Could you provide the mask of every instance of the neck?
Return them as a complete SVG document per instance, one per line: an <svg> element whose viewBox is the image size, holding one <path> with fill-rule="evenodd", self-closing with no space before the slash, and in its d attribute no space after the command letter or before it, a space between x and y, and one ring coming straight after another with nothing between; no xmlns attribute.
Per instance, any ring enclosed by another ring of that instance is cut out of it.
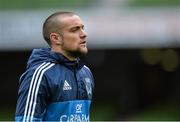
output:
<svg viewBox="0 0 180 122"><path fill-rule="evenodd" d="M65 57L71 61L76 61L77 59L78 58L74 57L67 52L65 51L60 50L62 49L55 48L51 48L51 51L58 53L60 53L65 56Z"/></svg>
<svg viewBox="0 0 180 122"><path fill-rule="evenodd" d="M74 57L68 53L64 52L62 52L63 55L71 61L76 61L78 59Z"/></svg>

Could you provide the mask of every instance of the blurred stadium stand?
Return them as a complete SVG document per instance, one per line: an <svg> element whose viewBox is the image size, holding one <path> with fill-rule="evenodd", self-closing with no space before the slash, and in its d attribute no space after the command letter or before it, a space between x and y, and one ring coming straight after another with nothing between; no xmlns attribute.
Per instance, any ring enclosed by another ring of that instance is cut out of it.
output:
<svg viewBox="0 0 180 122"><path fill-rule="evenodd" d="M88 0L90 1L79 0L68 2L65 0L33 0L29 1L21 0L0 0L0 55L1 59L0 68L1 77L0 98L0 120L13 120L15 108L19 77L25 69L27 61L32 49L47 46L42 37L41 30L44 19L53 12L61 10L73 11L79 14L82 18L86 26L85 29L88 34L88 38L89 54L81 59L92 69L96 82L96 86L91 115L92 120L163 120L180 120L179 113L180 115L180 81L180 49L180 0Z"/></svg>
<svg viewBox="0 0 180 122"><path fill-rule="evenodd" d="M180 47L180 23L179 25L180 17L180 9L173 9L163 8L161 9L153 8L151 9L118 9L119 11L115 9L81 10L75 10L84 20L86 24L86 30L88 33L89 44L90 48L132 48L155 47ZM1 11L0 14L0 50L24 50L31 49L35 47L41 47L46 46L45 42L43 41L41 28L43 22L47 16L56 10L27 10L21 11ZM106 15L102 14L106 12Z"/></svg>

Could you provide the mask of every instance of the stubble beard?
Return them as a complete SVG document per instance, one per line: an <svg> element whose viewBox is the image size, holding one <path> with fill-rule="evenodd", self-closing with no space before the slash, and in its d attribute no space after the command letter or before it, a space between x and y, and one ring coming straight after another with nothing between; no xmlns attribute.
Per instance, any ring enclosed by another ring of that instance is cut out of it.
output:
<svg viewBox="0 0 180 122"><path fill-rule="evenodd" d="M77 58L85 55L89 52L88 51L87 45L86 45L82 47L81 46L76 48L77 49L68 49L64 44L63 42L61 46L61 47L69 57ZM63 40L64 42L64 39Z"/></svg>
<svg viewBox="0 0 180 122"><path fill-rule="evenodd" d="M86 55L88 52L88 51L87 47L82 47L85 49L78 48L77 50L73 51L69 51L70 55L76 58Z"/></svg>

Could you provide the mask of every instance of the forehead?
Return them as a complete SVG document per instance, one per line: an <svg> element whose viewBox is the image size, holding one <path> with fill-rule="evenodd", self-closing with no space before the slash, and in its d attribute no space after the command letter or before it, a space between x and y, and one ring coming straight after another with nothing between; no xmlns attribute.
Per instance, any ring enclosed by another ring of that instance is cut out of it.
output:
<svg viewBox="0 0 180 122"><path fill-rule="evenodd" d="M76 15L71 15L73 16L65 16L60 18L60 20L64 27L68 27L79 26L83 25L83 22L80 17Z"/></svg>

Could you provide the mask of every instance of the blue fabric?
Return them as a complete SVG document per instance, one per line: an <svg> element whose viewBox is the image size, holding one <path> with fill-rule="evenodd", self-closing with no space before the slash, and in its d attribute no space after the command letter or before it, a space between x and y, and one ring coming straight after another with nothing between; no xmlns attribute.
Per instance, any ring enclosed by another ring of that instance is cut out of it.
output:
<svg viewBox="0 0 180 122"><path fill-rule="evenodd" d="M41 120L46 120L59 121L61 116L64 115L63 120L69 119L73 119L73 114L76 119L79 117L86 119L89 118L89 113L91 100L94 87L94 80L91 72L88 67L83 64L79 58L77 61L70 61L65 57L61 54L53 52L48 48L44 48L40 49L34 49L29 59L27 64L27 68L20 78L19 85L18 98L16 108L16 114L15 121L22 121L23 116L27 116L28 121L31 115L34 119ZM77 114L74 107L78 104L83 106L82 113ZM71 115L71 118L67 118Z"/></svg>
<svg viewBox="0 0 180 122"><path fill-rule="evenodd" d="M72 101L62 102L54 103L50 104L47 108L47 109L45 120L49 120L48 121L52 120L56 119L54 120L65 121L89 121L89 116L90 102L91 104L90 100L76 100Z"/></svg>

